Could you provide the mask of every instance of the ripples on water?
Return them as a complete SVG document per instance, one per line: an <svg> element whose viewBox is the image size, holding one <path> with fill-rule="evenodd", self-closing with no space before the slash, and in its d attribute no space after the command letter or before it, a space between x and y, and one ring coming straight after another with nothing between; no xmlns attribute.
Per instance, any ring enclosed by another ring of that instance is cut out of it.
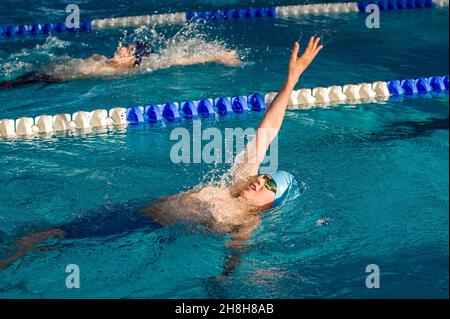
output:
<svg viewBox="0 0 450 319"><path fill-rule="evenodd" d="M227 281L219 282L213 278L221 273L227 250L225 246L228 237L178 225L162 228L125 229L105 235L45 243L48 251L34 251L0 274L0 297L201 297L301 298L306 297L448 297L448 94L419 99L288 111L279 141L279 164L282 169L293 173L301 185L300 197L281 209L274 209L263 215L263 222L245 246L241 263ZM46 86L35 86L0 92L1 117L13 118L110 107L248 93L255 90L272 91L281 84L291 41L315 32L323 33L328 42L319 59L303 77L300 86L310 87L448 73L448 62L441 57L448 54L448 29L441 29L448 21L448 11L432 10L385 13L382 29L367 31L360 16L335 16L234 22L229 24L200 24L180 29L171 27L131 30L114 30L81 34L77 38L61 36L0 45L0 78L5 79L36 68L74 58L84 58L94 53L111 54L119 43L145 39L158 44L160 60L236 48L246 64L240 69L213 65L154 70L151 65L145 65L149 72L124 77L77 81ZM110 221L106 216L130 217L147 202L218 178L229 167L208 165L173 165L169 158L169 132L178 125L190 126L185 120L182 124L131 127L127 129L0 140L0 255L7 255L13 246L14 236L28 228L66 224L85 218L95 219L100 227ZM255 127L262 114L249 114L216 120L203 120L205 127ZM64 266L75 261L81 264L85 286L82 290L68 292L65 286ZM382 289L376 291L364 289L365 265L378 262L382 271ZM93 10L96 16L110 13ZM404 30L416 30L405 37Z"/></svg>

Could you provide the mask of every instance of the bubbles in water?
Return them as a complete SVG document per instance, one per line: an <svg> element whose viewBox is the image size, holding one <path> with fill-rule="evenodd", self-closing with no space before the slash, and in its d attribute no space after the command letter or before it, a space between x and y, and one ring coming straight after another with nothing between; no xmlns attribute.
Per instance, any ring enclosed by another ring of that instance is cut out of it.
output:
<svg viewBox="0 0 450 319"><path fill-rule="evenodd" d="M324 217L326 218L322 218L316 221L316 226L320 226L327 225L331 222L332 222L333 219L329 217Z"/></svg>
<svg viewBox="0 0 450 319"><path fill-rule="evenodd" d="M21 61L18 61L17 57L14 61L7 62L0 65L0 73L2 74L2 78L4 78L8 79L14 77L17 73L25 71L26 72L31 70L32 68L32 64Z"/></svg>
<svg viewBox="0 0 450 319"><path fill-rule="evenodd" d="M36 45L35 50L49 51L55 48L66 48L70 46L72 44L68 41L66 41L59 39L55 36L48 36L44 44L40 45Z"/></svg>

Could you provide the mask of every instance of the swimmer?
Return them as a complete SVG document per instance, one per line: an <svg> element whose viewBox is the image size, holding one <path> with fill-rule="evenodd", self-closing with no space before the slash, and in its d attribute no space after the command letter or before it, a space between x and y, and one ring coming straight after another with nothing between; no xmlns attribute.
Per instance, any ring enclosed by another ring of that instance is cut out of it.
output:
<svg viewBox="0 0 450 319"><path fill-rule="evenodd" d="M144 58L154 62L153 68L166 68L174 66L184 66L198 64L213 63L217 63L229 66L237 66L241 64L236 51L232 50L227 50L210 55L198 56L189 56L176 58L158 59L148 43L139 41L125 46L119 45L112 58L97 54L85 59L72 59L63 64L51 65L41 70L28 73L16 79L10 81L0 82L0 88L12 88L37 83L53 83L62 82L70 80L104 76L111 76L130 73L139 71Z"/></svg>
<svg viewBox="0 0 450 319"><path fill-rule="evenodd" d="M244 160L236 166L232 184L228 187L221 187L209 186L192 190L155 201L141 209L141 216L147 217L158 224L163 226L178 221L187 221L203 225L212 230L231 235L228 245L232 250L231 254L227 257L222 275L227 276L233 271L240 259L240 254L244 241L250 238L253 231L259 226L261 213L273 207L283 204L289 194L297 185L295 178L290 173L279 171L273 174L259 174L260 166L271 143L278 133L283 121L290 96L300 77L324 46L319 45L320 38L311 37L307 46L302 55L298 56L300 47L297 41L294 46L289 62L288 75L277 95L262 118L255 136L248 144L244 152ZM18 251L16 255L7 259L0 263L4 267L21 257L38 243L50 237L64 238L68 229L75 228L65 226L48 231L36 233L17 241Z"/></svg>
<svg viewBox="0 0 450 319"><path fill-rule="evenodd" d="M273 174L259 174L260 166L271 143L278 133L283 121L290 96L300 77L323 47L319 44L320 38L311 37L307 47L302 55L298 58L299 48L299 42L295 43L289 63L288 75L282 87L264 115L258 127L255 137L248 144L244 153L245 160L238 163L234 171L233 181L231 187L220 187L210 186L199 189L195 189L179 194L158 200L143 210L143 214L151 217L155 221L161 224L168 224L180 218L186 218L195 220L217 230L232 233L237 238L245 238L259 223L259 214L281 203L285 197L295 179L290 173L280 171Z"/></svg>

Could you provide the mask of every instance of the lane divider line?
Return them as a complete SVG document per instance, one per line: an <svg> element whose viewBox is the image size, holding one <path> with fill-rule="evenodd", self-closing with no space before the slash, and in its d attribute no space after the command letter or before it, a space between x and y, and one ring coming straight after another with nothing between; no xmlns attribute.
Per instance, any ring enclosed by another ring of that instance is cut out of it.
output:
<svg viewBox="0 0 450 319"><path fill-rule="evenodd" d="M50 134L78 130L87 130L119 126L135 125L147 123L173 122L198 118L221 117L231 114L238 114L248 112L264 112L276 96L277 92L269 92L265 94L256 93L246 96L223 97L203 99L196 101L169 102L162 104L135 105L127 108L121 107L115 107L109 110L101 109L90 111L79 111L71 114L42 115L35 117L23 117L16 119L6 119L0 120L0 136L6 138L18 136L31 136L39 134ZM385 101L403 96L419 96L432 93L448 93L449 87L449 75L387 81L378 81L370 83L348 84L341 86L336 85L311 89L301 89L292 92L288 105L289 109L310 109L316 107L326 107L352 103L368 103L376 101Z"/></svg>
<svg viewBox="0 0 450 319"><path fill-rule="evenodd" d="M109 18L97 19L81 22L79 28L67 28L64 22L54 23L28 24L5 26L0 26L0 39L5 38L14 38L20 36L30 37L35 36L71 32L84 32L88 31L115 28L147 26L161 24L182 24L196 20L219 21L242 19L271 18L282 18L295 17L305 15L316 15L339 14L364 12L369 4L375 4L379 6L380 10L401 10L440 7L449 7L449 0L378 0L380 1L358 2L349 2L322 4L314 4L270 7L239 9L232 9L205 11L185 12Z"/></svg>

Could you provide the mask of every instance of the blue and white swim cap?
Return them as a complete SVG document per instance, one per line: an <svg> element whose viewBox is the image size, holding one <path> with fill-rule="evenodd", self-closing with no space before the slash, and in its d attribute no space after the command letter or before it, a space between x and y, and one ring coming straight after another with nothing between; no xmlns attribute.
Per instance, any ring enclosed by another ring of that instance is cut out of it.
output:
<svg viewBox="0 0 450 319"><path fill-rule="evenodd" d="M272 174L267 174L271 176L277 185L277 190L274 201L272 205L274 207L279 205L288 199L292 197L298 193L298 184L294 176L288 172L282 171L278 171Z"/></svg>

